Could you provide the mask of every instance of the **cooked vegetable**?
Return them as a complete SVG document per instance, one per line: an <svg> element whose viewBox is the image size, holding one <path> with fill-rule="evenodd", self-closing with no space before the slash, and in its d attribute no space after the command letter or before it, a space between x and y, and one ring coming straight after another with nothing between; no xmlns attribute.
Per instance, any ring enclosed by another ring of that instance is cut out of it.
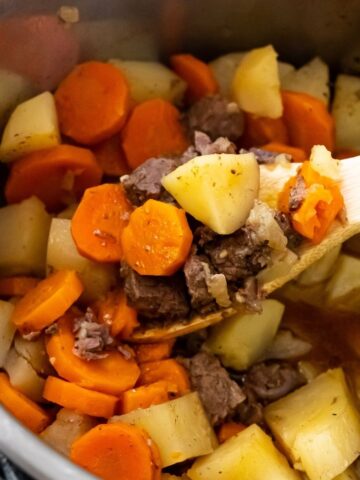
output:
<svg viewBox="0 0 360 480"><path fill-rule="evenodd" d="M311 168L321 176L329 178L335 182L339 182L342 180L340 168L340 161L333 158L331 152L326 149L323 145L316 145L311 149L310 160L309 158Z"/></svg>
<svg viewBox="0 0 360 480"><path fill-rule="evenodd" d="M284 312L284 305L277 301L272 299L266 299L262 304L262 313L246 314L239 313L232 317L223 321L219 325L214 326L205 344L208 349L213 353L219 356L224 365L239 370L244 370L260 359L274 338Z"/></svg>
<svg viewBox="0 0 360 480"><path fill-rule="evenodd" d="M215 78L219 86L219 90L221 94L227 97L231 97L232 91L232 82L237 68L243 58L246 54L246 52L233 52L228 54L223 55L210 62L208 65L212 71Z"/></svg>
<svg viewBox="0 0 360 480"><path fill-rule="evenodd" d="M192 55L188 54L179 54L170 56L170 62L173 69L187 84L187 89L186 93L189 101L192 102L198 100L204 96L217 93L219 87L211 70L208 65Z"/></svg>
<svg viewBox="0 0 360 480"><path fill-rule="evenodd" d="M14 347L18 355L19 355L25 359L37 373L41 376L51 375L53 373L53 369L50 363L45 347L44 336L42 335L35 339L28 340L23 337L18 333L17 333L14 340Z"/></svg>
<svg viewBox="0 0 360 480"><path fill-rule="evenodd" d="M278 359L282 360L289 360L298 358L303 356L309 353L312 349L312 345L308 342L305 341L300 338L295 336L290 330L280 330L276 334L272 342L262 356L261 360L266 360L270 359L274 360Z"/></svg>
<svg viewBox="0 0 360 480"><path fill-rule="evenodd" d="M128 164L127 164L124 152L122 148L121 138L118 134L111 137L97 145L93 149L97 162L105 175L114 176L121 176L129 173L130 171Z"/></svg>
<svg viewBox="0 0 360 480"><path fill-rule="evenodd" d="M253 153L236 155L228 154L216 154L197 157L189 161L164 177L161 182L167 190L187 212L219 234L229 234L243 226L258 194L259 188L259 168Z"/></svg>
<svg viewBox="0 0 360 480"><path fill-rule="evenodd" d="M360 417L349 390L342 369L334 369L320 375L307 385L266 407L265 412L265 418L275 437L297 468L304 471L311 480L329 480L341 473L358 457L360 445Z"/></svg>
<svg viewBox="0 0 360 480"><path fill-rule="evenodd" d="M91 151L70 145L60 145L52 148L31 153L23 157L14 163L5 187L5 195L8 203L16 203L34 195L40 199L50 211L57 210L68 203L80 198L86 188L99 184L101 179L102 173Z"/></svg>
<svg viewBox="0 0 360 480"><path fill-rule="evenodd" d="M135 102L139 103L156 98L161 98L170 102L177 104L181 102L186 88L186 84L181 78L168 68L159 62L127 60L112 59L109 62L118 68L125 76L129 84L131 97Z"/></svg>
<svg viewBox="0 0 360 480"><path fill-rule="evenodd" d="M133 110L122 134L123 142L123 146L128 164L133 170L149 158L169 154L181 154L188 147L188 142L186 138L182 127L180 123L180 112L171 103L161 99L153 99L144 102L136 106ZM141 140L139 143L139 136L141 136Z"/></svg>
<svg viewBox="0 0 360 480"><path fill-rule="evenodd" d="M82 144L88 145L95 144L104 140L119 132L124 124L129 110L130 101L129 89L126 79L118 69L112 65L96 61L91 61L76 66L72 71L60 84L55 94L55 98L61 132L65 135Z"/></svg>
<svg viewBox="0 0 360 480"><path fill-rule="evenodd" d="M247 112L255 114L264 117L277 118L281 117L283 111L282 102L280 91L280 81L278 67L276 59L277 54L271 45L265 47L254 49L246 54L237 68L233 82L233 94L241 109Z"/></svg>
<svg viewBox="0 0 360 480"><path fill-rule="evenodd" d="M0 368L4 367L4 362L11 347L12 343L15 333L15 327L11 319L14 307L12 303L0 300Z"/></svg>
<svg viewBox="0 0 360 480"><path fill-rule="evenodd" d="M332 113L335 119L336 141L336 146L339 148L346 148L358 150L360 149L360 100L358 96L358 92L360 88L360 78L353 76L340 74L337 78L335 85L335 94L332 109Z"/></svg>
<svg viewBox="0 0 360 480"><path fill-rule="evenodd" d="M71 410L74 410L83 414L95 417L109 418L114 415L118 400L115 396L85 389L77 385L52 376L48 376L44 386L43 397L44 399L62 406Z"/></svg>
<svg viewBox="0 0 360 480"><path fill-rule="evenodd" d="M80 299L85 303L89 303L96 300L106 293L116 282L115 266L97 263L87 259L80 254L77 249L71 234L71 220L56 218L52 220L49 235L47 249L47 262L48 268L58 270L73 270L77 272L85 289Z"/></svg>
<svg viewBox="0 0 360 480"><path fill-rule="evenodd" d="M172 388L167 381L159 381L146 385L131 389L123 393L121 400L121 413L125 414L140 408L142 409L150 407L150 406L163 403L169 401L169 390Z"/></svg>
<svg viewBox="0 0 360 480"><path fill-rule="evenodd" d="M351 466L344 471L344 472L337 476L336 476L334 480L358 480L358 474L355 467Z"/></svg>
<svg viewBox="0 0 360 480"><path fill-rule="evenodd" d="M47 344L47 351L51 362L57 372L61 377L82 387L112 395L118 395L134 386L141 372L133 359L126 360L123 355L117 351L110 351L106 357L89 362L78 357L73 352L74 343L73 324L74 317L69 314L58 321L58 331L49 338Z"/></svg>
<svg viewBox="0 0 360 480"><path fill-rule="evenodd" d="M341 248L341 244L340 246L335 247L328 252L319 260L313 264L307 269L297 278L296 282L300 285L305 286L309 286L317 284L325 281L331 276L333 272L335 267L335 263L339 255Z"/></svg>
<svg viewBox="0 0 360 480"><path fill-rule="evenodd" d="M260 166L260 182L259 199L267 204L272 208L277 209L280 194L289 180L296 175L299 169L299 165L292 163L287 164L263 165Z"/></svg>
<svg viewBox="0 0 360 480"><path fill-rule="evenodd" d="M142 275L168 276L174 274L185 262L191 248L193 236L187 221L185 211L174 206L160 201L150 199L143 205L134 210L130 217L129 222L122 232L121 242L124 259L132 268Z"/></svg>
<svg viewBox="0 0 360 480"><path fill-rule="evenodd" d="M318 99L328 105L330 96L329 79L329 70L328 65L323 62L319 57L315 57L311 61L304 65L299 69L290 72L284 76L281 83L282 89L295 92L306 93Z"/></svg>
<svg viewBox="0 0 360 480"><path fill-rule="evenodd" d="M45 271L46 246L50 225L51 218L47 213L41 201L34 197L15 205L7 206L0 209L0 221L2 232L0 236L0 273L3 276L19 275L43 275Z"/></svg>
<svg viewBox="0 0 360 480"><path fill-rule="evenodd" d="M188 470L187 475L192 480L217 480L220 478L224 480L232 480L238 478L242 480L262 480L265 478L268 480L299 480L300 476L293 470L289 466L285 458L275 447L271 439L261 428L254 424L244 430L224 443L209 455L195 461L194 465Z"/></svg>
<svg viewBox="0 0 360 480"><path fill-rule="evenodd" d="M294 147L277 142L273 141L274 142L271 142L261 146L263 150L269 151L277 153L284 153L289 155L292 157L292 161L295 162L300 163L306 160L306 156L305 152L301 149L297 147Z"/></svg>
<svg viewBox="0 0 360 480"><path fill-rule="evenodd" d="M99 425L95 427L74 442L71 448L70 456L71 460L103 480L156 480L160 477L161 467L159 461L157 448L153 441L141 429L134 426L119 423L115 424Z"/></svg>
<svg viewBox="0 0 360 480"><path fill-rule="evenodd" d="M246 428L248 428L244 425L239 423L231 422L227 422L229 423L223 423L220 428L217 436L220 444L224 443L226 441L230 438L236 435L242 431Z"/></svg>
<svg viewBox="0 0 360 480"><path fill-rule="evenodd" d="M333 309L355 312L360 312L360 298L359 294L360 290L360 279L359 275L360 269L360 259L356 257L345 254L340 254L334 266L334 272L325 288L325 299L327 306Z"/></svg>
<svg viewBox="0 0 360 480"><path fill-rule="evenodd" d="M212 452L217 444L216 437L210 425L197 393L192 393L182 397L159 405L155 405L146 409L139 409L125 415L114 417L110 420L111 423L122 422L137 426L145 430L158 446L160 453L162 466L166 467L201 455L205 455Z"/></svg>
<svg viewBox="0 0 360 480"><path fill-rule="evenodd" d="M35 288L30 291L16 303L12 316L12 320L17 328L23 333L30 333L35 331L39 331L48 326L64 314L79 297L83 291L83 287L76 273L70 270L63 270L53 274L40 282Z"/></svg>
<svg viewBox="0 0 360 480"><path fill-rule="evenodd" d="M35 433L40 433L50 422L50 418L47 413L34 402L12 387L6 374L1 372L0 373L0 403L21 422L28 428Z"/></svg>
<svg viewBox="0 0 360 480"><path fill-rule="evenodd" d="M145 363L140 365L141 373L139 379L139 385L148 385L160 381L167 381L171 388L175 387L175 392L180 395L184 395L190 391L190 381L186 370L181 364L174 359L168 359Z"/></svg>
<svg viewBox="0 0 360 480"><path fill-rule="evenodd" d="M57 414L55 421L49 425L46 429L41 432L40 438L56 450L66 456L69 456L71 446L73 442L95 426L97 422L94 418L63 408Z"/></svg>
<svg viewBox="0 0 360 480"><path fill-rule="evenodd" d="M261 146L268 143L273 142L284 144L288 144L289 140L286 126L282 118L276 118L276 119L254 115L249 113L245 114L245 124L244 133L242 139L243 145L246 147Z"/></svg>
<svg viewBox="0 0 360 480"><path fill-rule="evenodd" d="M174 344L174 339L169 340L157 343L142 344L133 346L135 350L137 361L140 363L150 362L162 360L170 357L171 352Z"/></svg>
<svg viewBox="0 0 360 480"><path fill-rule="evenodd" d="M0 158L5 161L10 161L34 151L45 149L56 146L60 143L60 135L58 127L58 121L53 94L45 92L17 106L11 115L5 127L2 137L0 148Z"/></svg>
<svg viewBox="0 0 360 480"><path fill-rule="evenodd" d="M283 117L289 134L290 142L293 146L301 148L309 155L312 147L319 144L324 145L328 150L333 151L335 146L334 129L334 121L323 102L305 93L283 91L282 96L284 111Z"/></svg>
<svg viewBox="0 0 360 480"><path fill-rule="evenodd" d="M121 185L115 184L103 184L96 187L90 188L86 190L78 207L72 219L71 226L71 232L77 248L81 254L90 259L100 262L115 262L122 259L123 255L120 238L129 218L132 209Z"/></svg>
<svg viewBox="0 0 360 480"><path fill-rule="evenodd" d="M9 351L4 363L4 369L8 374L11 385L16 389L34 401L38 402L42 401L42 396L45 382L43 378L39 376L30 364L30 363L17 353L14 348Z"/></svg>
<svg viewBox="0 0 360 480"><path fill-rule="evenodd" d="M133 332L128 330L134 329L139 323L137 319L137 314L136 310L127 304L125 292L122 290L110 291L103 299L101 299L96 303L95 308L97 310L99 322L106 323L110 326L110 331L112 336L115 337L119 335L126 337Z"/></svg>
<svg viewBox="0 0 360 480"><path fill-rule="evenodd" d="M22 296L26 294L30 290L36 286L39 282L38 278L27 276L15 276L9 277L0 278L0 296L5 296L9 297L14 296Z"/></svg>

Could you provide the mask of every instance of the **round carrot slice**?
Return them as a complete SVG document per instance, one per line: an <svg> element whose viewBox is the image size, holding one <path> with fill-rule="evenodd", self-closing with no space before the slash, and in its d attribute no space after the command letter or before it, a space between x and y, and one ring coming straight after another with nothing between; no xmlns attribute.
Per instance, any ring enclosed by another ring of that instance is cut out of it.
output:
<svg viewBox="0 0 360 480"><path fill-rule="evenodd" d="M71 230L74 241L80 253L85 256L93 260L100 262L113 262L120 261L123 256L121 242L121 235L123 230L127 224L132 208L128 201L121 185L117 184L104 184L86 190L82 199L72 219Z"/></svg>
<svg viewBox="0 0 360 480"><path fill-rule="evenodd" d="M126 161L125 153L122 148L121 139L120 135L117 134L112 137L106 140L95 146L94 145L93 151L95 155L97 161L99 165L103 171L105 175L114 176L121 176L130 173L130 169Z"/></svg>
<svg viewBox="0 0 360 480"><path fill-rule="evenodd" d="M133 359L127 359L118 351L110 351L106 357L97 360L87 361L80 358L73 353L74 341L73 327L74 315L68 314L57 321L58 327L57 332L48 339L46 347L51 362L58 374L65 379L82 387L112 395L118 395L134 386L139 376L140 372L139 368Z"/></svg>
<svg viewBox="0 0 360 480"><path fill-rule="evenodd" d="M148 200L145 204L138 208L131 214L128 226L124 230L122 236L122 244L125 261L141 275L169 276L175 273L185 262L190 250L192 242L192 233L187 222L185 211L169 204L154 200Z"/></svg>
<svg viewBox="0 0 360 480"><path fill-rule="evenodd" d="M8 203L17 203L33 195L42 200L50 211L57 210L70 202L80 198L85 189L100 183L102 175L102 170L98 165L94 155L90 150L69 145L60 145L52 148L31 153L16 161L12 167L5 188L5 195Z"/></svg>
<svg viewBox="0 0 360 480"><path fill-rule="evenodd" d="M73 443L70 454L71 460L95 475L104 480L157 480L160 476L160 466L158 462L158 454L154 443L143 430L135 426L122 423L112 423L114 424L98 425L89 431Z"/></svg>
<svg viewBox="0 0 360 480"><path fill-rule="evenodd" d="M130 101L129 89L126 79L118 69L110 64L94 61L79 64L60 84L55 94L57 108L61 132L79 143L89 145L98 143L119 132L125 121L129 109Z"/></svg>
<svg viewBox="0 0 360 480"><path fill-rule="evenodd" d="M76 272L74 271L63 270L53 274L47 278L38 283L36 287L31 290L16 303L12 316L12 321L23 334L39 331L48 326L64 314L79 297L83 291L83 286Z"/></svg>
<svg viewBox="0 0 360 480"><path fill-rule="evenodd" d="M89 390L81 387L73 383L68 382L52 376L49 376L45 383L43 394L44 399L62 406L71 410L77 411L86 415L98 417L109 418L114 415L117 404L119 400L116 396L111 395Z"/></svg>

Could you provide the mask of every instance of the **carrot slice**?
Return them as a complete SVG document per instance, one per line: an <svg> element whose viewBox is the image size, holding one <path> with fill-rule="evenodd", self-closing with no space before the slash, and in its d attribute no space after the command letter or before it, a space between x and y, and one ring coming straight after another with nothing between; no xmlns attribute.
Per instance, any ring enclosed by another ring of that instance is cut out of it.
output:
<svg viewBox="0 0 360 480"><path fill-rule="evenodd" d="M283 91L282 95L284 111L283 118L289 133L290 144L303 149L308 155L312 147L317 144L325 145L328 150L333 151L335 143L335 130L333 118L322 101L307 94L297 92Z"/></svg>
<svg viewBox="0 0 360 480"><path fill-rule="evenodd" d="M51 421L50 416L34 402L12 387L6 374L0 372L0 403L22 423L28 428L35 433L39 433L49 425Z"/></svg>
<svg viewBox="0 0 360 480"><path fill-rule="evenodd" d="M16 303L12 316L12 320L16 327L24 334L42 330L63 315L80 296L83 291L83 286L76 272L68 270L63 270L55 273L43 280Z"/></svg>
<svg viewBox="0 0 360 480"><path fill-rule="evenodd" d="M345 159L353 157L358 156L360 155L360 151L351 149L336 149L334 154L334 158L339 159Z"/></svg>
<svg viewBox="0 0 360 480"><path fill-rule="evenodd" d="M170 357L173 346L176 340L172 339L163 342L146 344L134 345L134 348L138 362L141 363L151 362L165 359Z"/></svg>
<svg viewBox="0 0 360 480"><path fill-rule="evenodd" d="M87 361L80 358L73 353L74 341L73 326L74 314L67 314L58 321L58 331L47 340L46 348L51 362L57 372L61 377L82 387L112 395L118 395L134 386L139 376L140 372L139 368L133 359L125 359L123 355L116 351L110 351L106 357L97 360Z"/></svg>
<svg viewBox="0 0 360 480"><path fill-rule="evenodd" d="M122 143L128 164L133 170L149 158L169 154L181 154L189 145L180 122L180 113L171 103L162 99L154 99L143 102L135 107L122 133L123 143Z"/></svg>
<svg viewBox="0 0 360 480"><path fill-rule="evenodd" d="M115 337L121 334L123 335L124 330L129 328L129 324L136 326L140 323L137 320L137 313L135 309L127 305L125 292L122 290L116 290L108 293L105 298L97 302L95 306L95 310L98 314L98 320L102 323L106 323L110 325L111 336Z"/></svg>
<svg viewBox="0 0 360 480"><path fill-rule="evenodd" d="M16 276L12 277L8 277L0 278L0 296L23 296L35 287L36 287L40 280L34 277L20 276Z"/></svg>
<svg viewBox="0 0 360 480"><path fill-rule="evenodd" d="M52 211L57 210L63 206L80 198L86 188L99 184L102 176L102 172L96 161L95 157L90 150L69 145L59 145L52 148L31 153L13 163L5 188L5 195L8 203L17 203L33 195L43 201L48 209Z"/></svg>
<svg viewBox="0 0 360 480"><path fill-rule="evenodd" d="M98 143L110 137L120 131L125 122L129 110L130 102L129 88L126 79L118 69L111 64L95 61L91 61L76 66L72 71L60 84L55 93L55 97L61 133L82 144L89 145Z"/></svg>
<svg viewBox="0 0 360 480"><path fill-rule="evenodd" d="M95 427L74 442L71 448L70 457L73 462L79 465L98 477L104 480L156 480L160 479L160 466L159 453L155 444L143 430L135 426L122 423L113 423L111 424L99 425Z"/></svg>
<svg viewBox="0 0 360 480"><path fill-rule="evenodd" d="M178 54L170 56L170 63L175 72L187 83L187 90L186 94L190 102L198 100L203 96L217 93L219 89L218 84L212 71L207 64L190 54Z"/></svg>
<svg viewBox="0 0 360 480"><path fill-rule="evenodd" d="M168 276L174 274L185 262L191 248L193 236L187 221L185 211L169 204L151 199L132 213L128 224L124 229L122 235L122 246L125 261L141 275L163 275Z"/></svg>
<svg viewBox="0 0 360 480"><path fill-rule="evenodd" d="M113 262L120 261L123 257L120 237L124 228L128 221L132 208L128 201L121 185L117 184L103 184L86 190L82 199L72 219L71 230L74 241L80 253L86 257L99 262Z"/></svg>
<svg viewBox="0 0 360 480"><path fill-rule="evenodd" d="M190 384L188 375L185 369L180 363L173 359L160 360L162 361L148 362L140 365L141 373L139 380L139 385L147 385L162 380L164 380L171 384L176 386L178 394L182 395L190 391Z"/></svg>
<svg viewBox="0 0 360 480"><path fill-rule="evenodd" d="M124 414L140 408L144 409L154 405L163 403L169 400L169 384L165 381L159 381L151 384L129 390L123 393L121 403L121 413Z"/></svg>
<svg viewBox="0 0 360 480"><path fill-rule="evenodd" d="M267 144L262 146L261 145L261 149L272 152L279 153L283 153L291 155L292 159L293 162L297 162L300 163L305 161L306 160L306 156L305 151L297 147L294 147L280 143L276 142L271 142Z"/></svg>
<svg viewBox="0 0 360 480"><path fill-rule="evenodd" d="M43 394L44 399L62 406L71 410L74 410L86 415L97 417L109 418L114 415L117 404L119 400L116 396L88 390L73 383L68 382L53 376L49 376L45 383Z"/></svg>
<svg viewBox="0 0 360 480"><path fill-rule="evenodd" d="M220 444L223 443L230 438L238 433L242 431L247 427L241 423L229 422L227 423L222 424L217 435L218 436L218 440Z"/></svg>
<svg viewBox="0 0 360 480"><path fill-rule="evenodd" d="M121 140L121 136L117 134L112 137L93 147L93 151L95 155L96 159L98 163L105 175L114 176L121 176L130 172L130 169L126 161L125 153L122 148Z"/></svg>
<svg viewBox="0 0 360 480"><path fill-rule="evenodd" d="M283 118L273 119L265 117L261 117L248 113L244 113L245 117L244 132L241 142L245 148L256 147L272 142L275 142L283 144L289 144L289 139L287 130Z"/></svg>

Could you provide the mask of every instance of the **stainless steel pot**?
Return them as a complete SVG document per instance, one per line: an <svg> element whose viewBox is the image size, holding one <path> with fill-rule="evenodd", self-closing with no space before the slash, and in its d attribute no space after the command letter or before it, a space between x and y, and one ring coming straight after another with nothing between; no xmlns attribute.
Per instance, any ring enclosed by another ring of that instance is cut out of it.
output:
<svg viewBox="0 0 360 480"><path fill-rule="evenodd" d="M330 64L333 69L360 73L360 0L153 0L75 0L68 2L57 0L0 0L0 48L1 44L1 22L4 18L43 14L54 15L63 4L74 5L80 10L80 22L71 26L71 31L78 46L78 60L115 57L134 59L165 59L169 53L176 51L190 51L209 59L226 51L241 50L272 43L283 59L299 64L318 54ZM93 478L73 465L48 447L21 426L5 411L0 406L0 449L37 480L57 480L72 479L85 480ZM27 45L26 38L12 39L18 52ZM40 34L35 23L31 35L33 39ZM27 60L31 66L32 57ZM39 79L38 88L43 85ZM59 61L55 56L53 62ZM36 72L40 76L44 72Z"/></svg>

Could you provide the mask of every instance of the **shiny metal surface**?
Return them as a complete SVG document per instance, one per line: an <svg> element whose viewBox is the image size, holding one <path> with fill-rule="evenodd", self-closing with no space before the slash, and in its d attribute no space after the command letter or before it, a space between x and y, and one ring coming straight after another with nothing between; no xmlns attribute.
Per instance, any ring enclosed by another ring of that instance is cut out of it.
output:
<svg viewBox="0 0 360 480"><path fill-rule="evenodd" d="M80 22L71 27L78 41L81 60L99 58L119 57L137 59L165 59L169 53L176 51L190 51L209 59L221 53L233 50L244 50L269 43L273 43L281 58L300 64L316 54L322 56L333 68L353 72L360 72L360 0L354 0L71 0L0 0L0 17L45 13L55 15L59 7L65 4L78 6L80 13ZM22 427L0 407L0 449L27 472L39 480L84 480L93 478L71 464L54 452Z"/></svg>

